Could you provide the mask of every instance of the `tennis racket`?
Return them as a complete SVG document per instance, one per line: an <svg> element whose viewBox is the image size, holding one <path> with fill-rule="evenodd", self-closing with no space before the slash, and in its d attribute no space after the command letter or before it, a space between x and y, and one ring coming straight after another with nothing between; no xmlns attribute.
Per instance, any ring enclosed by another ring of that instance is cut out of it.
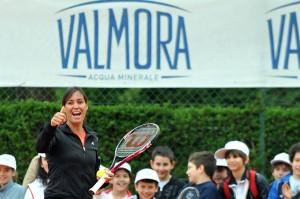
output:
<svg viewBox="0 0 300 199"><path fill-rule="evenodd" d="M133 129L126 134L119 142L115 149L115 152L114 159L110 167L111 173L115 173L122 164L131 160L139 155L148 149L152 144L151 142L156 138L160 131L159 127L157 124L151 123L147 123L139 126ZM105 183L107 183L103 176L97 182L89 191L91 194L95 194L97 190L101 188Z"/></svg>
<svg viewBox="0 0 300 199"><path fill-rule="evenodd" d="M197 188L193 187L187 187L183 189L180 193L177 199L200 199L200 194Z"/></svg>

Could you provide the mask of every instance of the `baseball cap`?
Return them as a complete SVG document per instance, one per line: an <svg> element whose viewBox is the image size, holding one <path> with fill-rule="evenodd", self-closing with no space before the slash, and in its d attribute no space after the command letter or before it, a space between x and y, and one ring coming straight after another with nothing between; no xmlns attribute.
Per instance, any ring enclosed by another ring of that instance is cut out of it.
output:
<svg viewBox="0 0 300 199"><path fill-rule="evenodd" d="M15 171L17 167L16 165L16 161L15 157L9 154L3 154L1 155L0 156L0 165L2 165L10 167L14 169Z"/></svg>
<svg viewBox="0 0 300 199"><path fill-rule="evenodd" d="M226 166L228 166L226 160L222 158L223 159L217 158L216 159L216 166L228 167Z"/></svg>
<svg viewBox="0 0 300 199"><path fill-rule="evenodd" d="M271 165L274 165L276 163L285 163L289 165L291 165L291 163L289 159L289 154L288 154L284 152L280 153L274 156L274 158L270 161Z"/></svg>
<svg viewBox="0 0 300 199"><path fill-rule="evenodd" d="M148 168L144 168L146 169L143 169L137 172L135 180L135 184L141 180L146 180L144 179L152 180L158 183L159 183L159 178L157 172L152 169Z"/></svg>
<svg viewBox="0 0 300 199"><path fill-rule="evenodd" d="M125 162L125 163L121 165L118 169L118 170L120 169L124 169L127 170L130 174L131 172L131 168L130 164L129 164ZM115 165L119 163L117 161L117 163Z"/></svg>
<svg viewBox="0 0 300 199"><path fill-rule="evenodd" d="M240 151L246 155L247 156L249 156L249 150L248 146L244 143L240 141L230 141L226 143L224 148L222 148L218 149L215 153L215 157L218 158L222 159L223 158L224 160L225 156L225 153L229 150L236 150Z"/></svg>

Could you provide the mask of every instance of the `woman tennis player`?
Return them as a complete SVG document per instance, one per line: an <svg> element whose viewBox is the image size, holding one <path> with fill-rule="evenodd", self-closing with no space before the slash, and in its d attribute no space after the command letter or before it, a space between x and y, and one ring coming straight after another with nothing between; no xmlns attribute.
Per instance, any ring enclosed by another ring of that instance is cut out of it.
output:
<svg viewBox="0 0 300 199"><path fill-rule="evenodd" d="M49 174L49 183L45 191L45 199L90 199L93 197L88 193L89 188L96 183L96 171L98 170L100 163L97 150L98 140L95 133L86 127L84 122L88 108L87 97L83 90L77 87L73 87L68 89L67 89L62 99L62 107L60 111L54 114L50 122L46 124L42 130L37 142L37 151L40 153L46 153L48 158ZM107 180L110 180L113 174L108 171L106 171Z"/></svg>

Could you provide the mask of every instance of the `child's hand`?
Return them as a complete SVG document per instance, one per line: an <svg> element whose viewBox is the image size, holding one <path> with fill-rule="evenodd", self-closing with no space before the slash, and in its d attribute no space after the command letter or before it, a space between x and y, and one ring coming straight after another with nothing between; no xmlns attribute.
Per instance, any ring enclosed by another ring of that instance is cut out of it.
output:
<svg viewBox="0 0 300 199"><path fill-rule="evenodd" d="M289 185L286 183L282 185L282 191L284 198L285 199L292 199L292 192Z"/></svg>

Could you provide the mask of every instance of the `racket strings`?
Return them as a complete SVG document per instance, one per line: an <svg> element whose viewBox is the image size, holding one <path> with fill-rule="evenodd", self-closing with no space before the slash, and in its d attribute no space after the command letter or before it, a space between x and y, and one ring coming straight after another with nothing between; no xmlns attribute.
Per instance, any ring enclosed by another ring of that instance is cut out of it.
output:
<svg viewBox="0 0 300 199"><path fill-rule="evenodd" d="M136 129L120 143L118 148L116 151L116 155L119 157L125 157L136 152L137 151L141 149L146 145L150 143L157 135L159 133L159 129L150 125L146 126Z"/></svg>

